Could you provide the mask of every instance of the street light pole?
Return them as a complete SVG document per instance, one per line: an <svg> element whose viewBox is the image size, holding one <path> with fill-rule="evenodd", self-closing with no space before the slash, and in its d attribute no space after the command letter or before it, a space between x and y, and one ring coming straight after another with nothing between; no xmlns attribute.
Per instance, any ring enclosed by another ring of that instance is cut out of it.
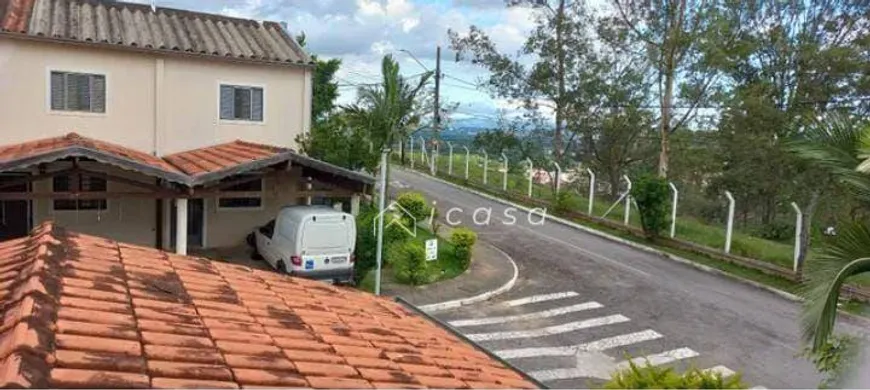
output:
<svg viewBox="0 0 870 390"><path fill-rule="evenodd" d="M385 149L382 151L379 184L380 189L379 204L379 213L377 233L376 256L375 294L380 296L381 278L383 252L384 212L386 195L387 169L387 160L389 153L389 149Z"/></svg>

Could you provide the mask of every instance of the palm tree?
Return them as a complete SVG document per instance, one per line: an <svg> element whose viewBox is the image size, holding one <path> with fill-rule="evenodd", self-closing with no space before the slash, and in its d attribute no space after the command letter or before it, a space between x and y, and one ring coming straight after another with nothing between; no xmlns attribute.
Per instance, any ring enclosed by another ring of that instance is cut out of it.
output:
<svg viewBox="0 0 870 390"><path fill-rule="evenodd" d="M357 102L344 108L355 125L367 127L373 150L379 150L407 137L410 130L419 124L422 116L421 94L433 74L429 72L423 73L415 83L399 74L399 66L390 54L382 59L382 80L381 84L363 86L358 91Z"/></svg>
<svg viewBox="0 0 870 390"><path fill-rule="evenodd" d="M852 277L870 271L870 228L865 221L847 223L838 230L837 236L826 243L820 255L814 258L812 271L808 273L804 295L806 301L802 318L802 331L804 340L815 353L825 346L834 329L841 287ZM810 162L830 175L834 181L849 191L861 203L870 205L870 127L860 126L854 118L841 114L833 114L816 122L806 130L805 138L793 144L792 149L798 157Z"/></svg>

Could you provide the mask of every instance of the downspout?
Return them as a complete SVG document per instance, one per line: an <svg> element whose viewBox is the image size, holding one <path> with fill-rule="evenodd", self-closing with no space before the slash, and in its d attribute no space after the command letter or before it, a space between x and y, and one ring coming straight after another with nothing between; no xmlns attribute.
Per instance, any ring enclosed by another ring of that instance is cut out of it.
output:
<svg viewBox="0 0 870 390"><path fill-rule="evenodd" d="M479 351L485 354L494 360L499 362L518 373L524 379L541 389L549 388L514 365L491 352L481 346L468 338L463 334L448 324L429 314L421 310L406 300L401 297L396 297L395 301L410 309L416 313L435 323L463 341L471 345Z"/></svg>
<svg viewBox="0 0 870 390"><path fill-rule="evenodd" d="M310 132L312 111L313 90L312 77L314 69L312 68L304 68L303 79L302 104L303 108L301 128L302 134L304 136L308 136ZM291 140L290 141L289 145L295 146L295 139ZM298 149L298 147L293 147L294 149Z"/></svg>
<svg viewBox="0 0 870 390"><path fill-rule="evenodd" d="M164 59L157 57L155 61L154 95L153 126L153 149L152 151L155 156L162 156L161 143L161 134L165 127L163 107L163 98L164 92L163 88L164 82ZM164 214L164 199L158 197L155 201L155 247L159 249L165 249L164 234L166 228ZM159 178L155 183L160 186L164 183Z"/></svg>

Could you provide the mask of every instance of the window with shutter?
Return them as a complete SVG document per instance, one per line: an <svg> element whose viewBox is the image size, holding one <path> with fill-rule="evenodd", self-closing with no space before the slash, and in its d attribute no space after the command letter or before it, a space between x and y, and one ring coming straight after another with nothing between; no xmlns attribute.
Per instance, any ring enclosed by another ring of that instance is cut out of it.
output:
<svg viewBox="0 0 870 390"><path fill-rule="evenodd" d="M52 110L61 111L71 111L84 112L105 113L106 100L106 84L104 75L91 74L57 71L51 71L50 76L50 105Z"/></svg>
<svg viewBox="0 0 870 390"><path fill-rule="evenodd" d="M220 85L220 119L227 120L262 122L264 115L264 97L263 88L259 87L242 86L234 85Z"/></svg>

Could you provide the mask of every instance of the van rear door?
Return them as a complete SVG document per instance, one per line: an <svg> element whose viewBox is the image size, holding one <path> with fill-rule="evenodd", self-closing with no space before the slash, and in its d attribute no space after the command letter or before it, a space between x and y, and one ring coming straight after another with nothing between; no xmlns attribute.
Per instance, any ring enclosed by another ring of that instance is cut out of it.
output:
<svg viewBox="0 0 870 390"><path fill-rule="evenodd" d="M332 270L352 267L350 261L355 239L355 228L353 219L346 215L334 214L332 215L317 215L306 220L302 229L301 246L303 264L302 271L319 271Z"/></svg>

